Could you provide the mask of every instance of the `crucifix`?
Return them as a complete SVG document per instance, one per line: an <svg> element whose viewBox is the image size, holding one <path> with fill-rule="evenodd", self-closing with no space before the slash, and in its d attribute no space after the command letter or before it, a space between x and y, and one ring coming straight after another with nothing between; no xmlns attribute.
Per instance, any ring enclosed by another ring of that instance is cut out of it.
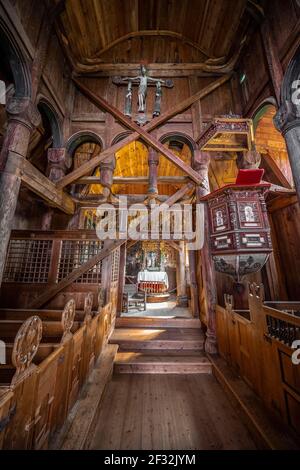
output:
<svg viewBox="0 0 300 470"><path fill-rule="evenodd" d="M133 77L113 77L113 84L120 85L127 84L127 91L125 97L125 109L124 114L127 116L132 117L132 85L138 85L138 112L139 114L137 120L139 124L143 124L147 121L146 114L146 107L147 87L155 85L156 86L155 101L153 112L153 118L160 115L161 106L162 86L169 88L173 87L173 81L169 79L166 80L153 78L148 76L146 66L141 64L140 69L140 75Z"/></svg>

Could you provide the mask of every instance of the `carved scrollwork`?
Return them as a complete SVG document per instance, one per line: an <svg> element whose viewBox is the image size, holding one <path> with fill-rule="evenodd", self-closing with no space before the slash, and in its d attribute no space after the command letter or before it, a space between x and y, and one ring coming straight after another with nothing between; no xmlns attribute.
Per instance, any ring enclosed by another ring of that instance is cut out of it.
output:
<svg viewBox="0 0 300 470"><path fill-rule="evenodd" d="M65 306L62 315L61 324L62 322L63 334L61 342L62 341L63 342L71 336L71 331L74 321L76 309L75 308L75 301L74 299L70 299Z"/></svg>
<svg viewBox="0 0 300 470"><path fill-rule="evenodd" d="M85 296L84 305L84 323L88 323L92 318L92 314L93 298L93 294L94 293L90 292Z"/></svg>
<svg viewBox="0 0 300 470"><path fill-rule="evenodd" d="M41 319L37 316L32 316L25 321L20 328L15 338L12 355L12 362L16 370L16 371L13 381L14 383L20 375L26 370L28 370L37 351L42 337L42 323Z"/></svg>

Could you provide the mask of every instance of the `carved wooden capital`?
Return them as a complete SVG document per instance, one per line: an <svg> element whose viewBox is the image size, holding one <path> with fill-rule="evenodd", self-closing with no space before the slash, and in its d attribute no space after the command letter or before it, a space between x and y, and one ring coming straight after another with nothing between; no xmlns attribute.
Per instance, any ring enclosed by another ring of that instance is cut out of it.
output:
<svg viewBox="0 0 300 470"><path fill-rule="evenodd" d="M17 121L24 125L30 129L32 129L36 127L40 124L41 120L41 116L36 106L31 102L30 98L24 97L12 97L8 102L6 107L6 111L10 121Z"/></svg>
<svg viewBox="0 0 300 470"><path fill-rule="evenodd" d="M279 131L284 135L290 130L296 127L300 127L300 106L296 105L289 101L284 101L281 105L279 109L273 119L275 127Z"/></svg>
<svg viewBox="0 0 300 470"><path fill-rule="evenodd" d="M209 152L204 152L199 150L195 150L194 153L192 165L195 170L199 173L203 173L208 172L210 161L211 156Z"/></svg>
<svg viewBox="0 0 300 470"><path fill-rule="evenodd" d="M48 163L47 174L50 180L55 182L65 176L66 172L70 167L72 162L71 158L67 152L65 148L49 148L47 154Z"/></svg>

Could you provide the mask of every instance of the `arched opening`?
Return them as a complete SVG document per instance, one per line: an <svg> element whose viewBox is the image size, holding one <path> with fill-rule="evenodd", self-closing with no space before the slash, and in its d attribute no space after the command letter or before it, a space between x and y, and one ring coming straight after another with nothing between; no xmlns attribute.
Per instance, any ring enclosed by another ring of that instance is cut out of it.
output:
<svg viewBox="0 0 300 470"><path fill-rule="evenodd" d="M265 169L265 178L270 182L280 186L289 187L293 186L293 179L289 162L285 140L279 131L275 128L273 119L277 111L273 103L264 103L257 111L254 117L254 127L256 148L261 154L261 167Z"/></svg>

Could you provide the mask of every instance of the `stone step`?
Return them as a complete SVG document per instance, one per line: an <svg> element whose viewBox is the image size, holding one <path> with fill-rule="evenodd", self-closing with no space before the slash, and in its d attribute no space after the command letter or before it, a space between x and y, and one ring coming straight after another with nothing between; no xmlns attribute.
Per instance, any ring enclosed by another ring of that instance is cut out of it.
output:
<svg viewBox="0 0 300 470"><path fill-rule="evenodd" d="M116 328L172 328L201 328L201 323L199 319L193 318L182 318L178 317L176 318L154 317L118 317L116 320Z"/></svg>
<svg viewBox="0 0 300 470"><path fill-rule="evenodd" d="M208 358L199 353L196 355L184 355L168 354L160 355L150 350L148 354L126 351L120 351L116 356L114 367L114 372L117 374L187 374L212 373L212 368L211 363Z"/></svg>

